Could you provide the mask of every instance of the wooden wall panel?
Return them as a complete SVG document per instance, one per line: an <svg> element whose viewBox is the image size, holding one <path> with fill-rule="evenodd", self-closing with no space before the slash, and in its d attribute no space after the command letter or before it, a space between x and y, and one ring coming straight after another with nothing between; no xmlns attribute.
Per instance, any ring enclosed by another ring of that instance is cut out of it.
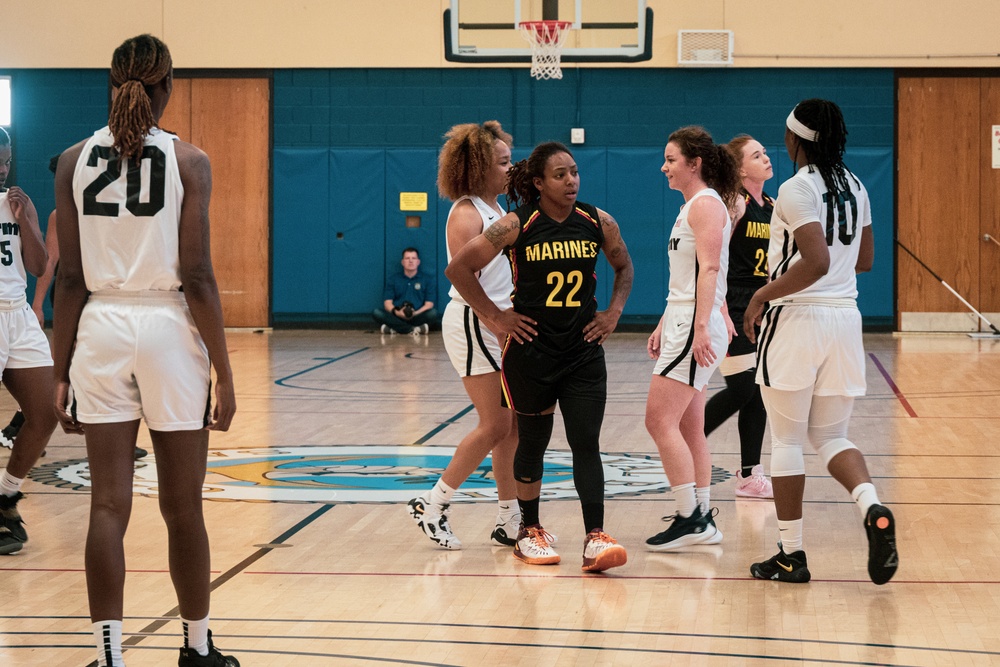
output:
<svg viewBox="0 0 1000 667"><path fill-rule="evenodd" d="M177 135L184 141L191 142L191 79L181 79L175 78L173 84L171 98L160 120L159 126L164 129Z"/></svg>
<svg viewBox="0 0 1000 667"><path fill-rule="evenodd" d="M231 327L263 327L269 324L269 130L270 126L268 79L191 79L191 141L209 155L213 170L213 188L210 211L213 263L221 294L225 325Z"/></svg>
<svg viewBox="0 0 1000 667"><path fill-rule="evenodd" d="M988 141L993 125L1000 125L1000 78L983 78L981 88L981 123L979 129L979 138L981 149L981 182L982 205L979 231L981 236L987 234L1000 241L1000 169L993 169L991 145ZM1000 313L1000 247L996 243L979 240L979 254L981 270L980 283L981 303L976 307L985 313Z"/></svg>
<svg viewBox="0 0 1000 667"><path fill-rule="evenodd" d="M976 78L913 78L899 79L898 143L898 220L897 239L975 306L980 300L979 261L981 240L980 223L980 169L982 134L980 130L980 80ZM906 253L897 249L897 312L967 312L964 306Z"/></svg>

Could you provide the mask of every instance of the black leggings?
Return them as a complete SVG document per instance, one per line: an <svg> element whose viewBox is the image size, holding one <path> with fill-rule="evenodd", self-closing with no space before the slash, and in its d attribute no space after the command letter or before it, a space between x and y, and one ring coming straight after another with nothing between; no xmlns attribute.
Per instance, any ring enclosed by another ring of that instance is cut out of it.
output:
<svg viewBox="0 0 1000 667"><path fill-rule="evenodd" d="M559 399L567 439L572 453L574 484L580 500L586 532L603 527L604 517L604 474L599 448L600 433L605 409L605 402L571 398ZM554 415L518 415L519 442L514 461L514 475L516 480L523 483L530 483L541 480L544 467L544 455L550 439L554 421ZM524 512L524 524L529 525L539 523L537 513L538 497L531 499L518 498Z"/></svg>
<svg viewBox="0 0 1000 667"><path fill-rule="evenodd" d="M705 432L707 436L738 411L738 428L740 437L741 459L741 466L746 470L760 463L762 444L766 423L766 414L759 387L755 382L756 370L752 369L737 374L725 376L726 388L712 396L705 407Z"/></svg>

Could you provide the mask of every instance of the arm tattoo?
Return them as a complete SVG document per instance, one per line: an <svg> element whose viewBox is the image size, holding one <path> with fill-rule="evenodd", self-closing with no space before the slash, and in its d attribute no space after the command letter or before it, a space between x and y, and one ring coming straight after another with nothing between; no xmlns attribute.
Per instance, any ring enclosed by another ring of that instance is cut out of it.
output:
<svg viewBox="0 0 1000 667"><path fill-rule="evenodd" d="M489 241L495 250L499 251L508 245L505 241L506 236L512 231L519 228L520 224L518 219L515 218L512 222L506 225L496 224L489 227L484 233L485 238Z"/></svg>

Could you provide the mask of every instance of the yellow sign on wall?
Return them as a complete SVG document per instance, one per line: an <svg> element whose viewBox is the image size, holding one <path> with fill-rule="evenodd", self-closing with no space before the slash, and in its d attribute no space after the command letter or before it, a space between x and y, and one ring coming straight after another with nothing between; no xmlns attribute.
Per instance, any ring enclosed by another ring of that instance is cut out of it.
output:
<svg viewBox="0 0 1000 667"><path fill-rule="evenodd" d="M400 192L400 211L427 211L428 207L428 194L425 192Z"/></svg>

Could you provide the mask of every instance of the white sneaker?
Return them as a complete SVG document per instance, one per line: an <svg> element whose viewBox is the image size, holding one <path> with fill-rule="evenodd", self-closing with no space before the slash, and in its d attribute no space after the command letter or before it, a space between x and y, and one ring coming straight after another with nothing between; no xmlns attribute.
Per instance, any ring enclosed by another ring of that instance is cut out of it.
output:
<svg viewBox="0 0 1000 667"><path fill-rule="evenodd" d="M429 325L425 323L415 326L411 332L412 335L415 336L426 335L429 331Z"/></svg>
<svg viewBox="0 0 1000 667"><path fill-rule="evenodd" d="M764 474L763 468L761 464L756 464L751 470L751 475L748 477L742 477L742 471L737 471L737 483L735 493L737 497L757 499L773 499L773 489L771 481Z"/></svg>
<svg viewBox="0 0 1000 667"><path fill-rule="evenodd" d="M611 537L599 529L595 529L586 536L584 545L582 571L600 572L611 568L624 565L627 561L627 553L624 547Z"/></svg>
<svg viewBox="0 0 1000 667"><path fill-rule="evenodd" d="M560 557L550 546L550 537L540 525L535 525L526 528L522 527L518 534L513 554L514 557L528 564L543 565L560 563Z"/></svg>
<svg viewBox="0 0 1000 667"><path fill-rule="evenodd" d="M521 519L519 511L505 521L499 514L496 519L495 528L491 535L491 541L494 545L501 546L514 546L520 529Z"/></svg>
<svg viewBox="0 0 1000 667"><path fill-rule="evenodd" d="M408 511L411 517L418 525L427 537L444 549L459 550L463 547L460 541L451 530L448 518L449 505L444 505L439 508L430 505L423 497L417 497L408 502Z"/></svg>
<svg viewBox="0 0 1000 667"><path fill-rule="evenodd" d="M386 334L390 335L395 333L395 331L385 324L381 324L380 330L381 334Z"/></svg>

